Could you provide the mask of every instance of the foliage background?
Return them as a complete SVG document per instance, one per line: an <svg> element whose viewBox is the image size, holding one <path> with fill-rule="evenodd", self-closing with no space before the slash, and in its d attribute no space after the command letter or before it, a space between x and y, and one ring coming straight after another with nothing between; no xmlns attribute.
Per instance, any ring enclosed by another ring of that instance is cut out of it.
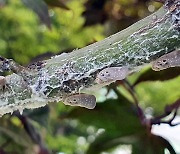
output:
<svg viewBox="0 0 180 154"><path fill-rule="evenodd" d="M131 153L136 154L142 153L147 154L163 154L166 148L171 153L173 153L173 148L165 138L151 134L151 128L143 124L136 105L137 102L148 119L158 115L162 114L166 105L174 102L180 98L179 84L180 82L180 68L169 69L161 72L153 72L149 67L130 76L124 81L119 81L109 86L98 91L96 95L98 100L97 107L93 110L66 106L62 103L51 103L47 106L43 108L32 110L25 110L21 116L18 111L11 115L7 114L0 119L0 153L4 154L9 153L21 154L22 153L32 154L37 153L42 154L53 153L81 154L86 153L93 154L106 152L107 153L117 153L117 146L121 150ZM37 0L36 2L32 0L0 0L0 55L7 58L11 58L21 64L26 65L35 61L49 58L55 54L59 54L62 52L70 52L75 49L80 48L97 41L101 40L107 36L112 34L125 28L155 11L162 5L148 0L71 0Z"/></svg>

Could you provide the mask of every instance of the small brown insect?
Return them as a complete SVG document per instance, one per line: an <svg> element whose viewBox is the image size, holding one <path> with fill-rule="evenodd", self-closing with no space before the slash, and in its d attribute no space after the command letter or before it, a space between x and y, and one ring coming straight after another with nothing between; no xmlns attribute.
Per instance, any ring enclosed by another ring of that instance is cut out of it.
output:
<svg viewBox="0 0 180 154"><path fill-rule="evenodd" d="M96 78L96 82L99 84L111 82L113 82L117 80L121 80L125 79L128 74L129 74L129 70L128 67L124 66L125 67L112 67L106 68L99 72L99 73Z"/></svg>
<svg viewBox="0 0 180 154"><path fill-rule="evenodd" d="M177 51L174 51L162 56L156 60L152 63L152 68L153 70L158 71L166 69L170 67L179 67L180 65L180 52L179 50L175 50Z"/></svg>
<svg viewBox="0 0 180 154"><path fill-rule="evenodd" d="M93 109L96 105L96 97L94 95L84 94L74 94L76 95L72 95L68 97L64 100L64 103L65 105L76 106L84 107L88 109Z"/></svg>

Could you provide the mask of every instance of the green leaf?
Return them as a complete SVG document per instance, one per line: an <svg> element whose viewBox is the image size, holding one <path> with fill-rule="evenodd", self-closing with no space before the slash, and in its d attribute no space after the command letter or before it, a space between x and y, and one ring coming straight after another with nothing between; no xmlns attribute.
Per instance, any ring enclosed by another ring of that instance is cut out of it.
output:
<svg viewBox="0 0 180 154"><path fill-rule="evenodd" d="M151 69L148 70L141 74L139 78L138 78L134 84L134 86L135 86L140 83L142 82L153 81L163 81L172 79L180 75L180 68L178 67L174 68L170 68L165 70L159 71L158 72L154 71Z"/></svg>
<svg viewBox="0 0 180 154"><path fill-rule="evenodd" d="M180 98L179 84L180 82L180 76L176 78L175 78L172 80L167 80L163 82L158 81L156 82L143 82L135 87L135 90L139 100L140 104L143 104L144 108L148 107L152 107L156 114L163 111L165 106L175 101Z"/></svg>
<svg viewBox="0 0 180 154"><path fill-rule="evenodd" d="M49 111L49 106L46 106L42 108L38 108L33 110L24 110L26 111L22 114L24 115L31 119L32 120L37 122L42 126L47 127L48 125L48 121L50 110Z"/></svg>
<svg viewBox="0 0 180 154"><path fill-rule="evenodd" d="M139 153L148 154L156 154L156 153L160 154L164 154L164 150L167 149L168 149L171 154L176 154L175 150L173 148L169 142L167 140L160 136L157 136L153 134L152 135L149 129L147 134L144 129L144 133L133 135L122 137L118 137L114 138L111 136L106 136L106 134L105 133L98 137L89 147L87 154L92 154L96 153L97 154L103 151L108 151L113 148L119 145L132 145L132 154L141 154Z"/></svg>
<svg viewBox="0 0 180 154"><path fill-rule="evenodd" d="M117 140L116 139L125 137L130 136L136 135L145 131L141 124L136 111L135 106L124 97L119 94L119 98L115 100L111 99L107 100L106 101L102 103L98 103L95 109L91 110L87 110L82 108L76 108L71 111L68 115L67 117L72 118L78 119L79 121L88 126L89 125L95 126L97 128L104 128L105 132L99 137L95 140L95 142L90 145L89 152L87 153L92 153L99 150L99 152L103 150L111 148L118 145L121 142L113 142Z"/></svg>
<svg viewBox="0 0 180 154"><path fill-rule="evenodd" d="M121 134L123 137L123 135L127 135L135 133L142 129L142 127L138 118L135 110L133 104L132 104L126 100L124 100L120 98L120 99L115 100L111 99L106 101L102 103L97 104L96 108L92 110L88 110L81 108L76 108L69 113L67 117L71 118L75 118L79 119L82 123L95 126L98 128L105 128L106 132L110 135L115 136Z"/></svg>
<svg viewBox="0 0 180 154"><path fill-rule="evenodd" d="M17 117L11 117L11 119L8 119L10 120L4 118L0 119L1 124L0 129L0 134L1 134L0 136L4 135L6 138L10 138L12 143L13 142L15 143L13 144L19 145L23 147L29 147L30 149L30 145L34 145L33 144L31 140L25 131L22 127L19 127L13 123L13 121L17 121L18 120Z"/></svg>
<svg viewBox="0 0 180 154"><path fill-rule="evenodd" d="M48 11L48 8L46 4L43 0L22 0L23 3L28 7L34 11L39 17L39 18L43 24L44 23L48 28L51 28L51 23Z"/></svg>
<svg viewBox="0 0 180 154"><path fill-rule="evenodd" d="M175 150L173 148L169 142L167 140L160 136L158 136L151 134L144 134L143 136L139 137L139 141L135 142L132 147L132 154L137 154L141 153L146 154L164 154L165 149L168 149L171 154L176 154Z"/></svg>

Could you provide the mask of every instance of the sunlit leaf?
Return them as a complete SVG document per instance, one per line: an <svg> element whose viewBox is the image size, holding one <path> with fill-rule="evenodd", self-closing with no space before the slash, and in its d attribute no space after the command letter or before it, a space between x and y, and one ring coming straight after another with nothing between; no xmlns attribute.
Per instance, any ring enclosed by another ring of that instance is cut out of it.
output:
<svg viewBox="0 0 180 154"><path fill-rule="evenodd" d="M143 104L144 107L152 107L152 110L156 111L154 112L156 113L161 112L163 111L165 106L175 101L180 98L180 93L179 89L180 77L177 77L171 80L167 80L163 82L158 81L154 82L142 82L137 85L136 84L135 90L137 94L140 104Z"/></svg>

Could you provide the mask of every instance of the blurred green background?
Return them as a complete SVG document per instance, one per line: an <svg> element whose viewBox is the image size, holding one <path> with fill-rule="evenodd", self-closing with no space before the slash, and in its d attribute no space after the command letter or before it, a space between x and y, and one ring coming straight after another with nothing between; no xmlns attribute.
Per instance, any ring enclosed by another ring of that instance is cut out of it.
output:
<svg viewBox="0 0 180 154"><path fill-rule="evenodd" d="M173 147L167 139L151 133L151 125L143 123L141 112L145 115L146 119L163 114L165 106L174 102L180 98L180 92L179 88L180 84L180 68L174 68L159 72L154 72L148 67L134 74L133 74L123 81L118 81L98 91L97 96L98 104L94 110L88 110L83 108L66 106L62 103L50 103L45 107L39 109L29 110L25 110L21 116L17 111L13 115L7 114L0 119L0 154L46 154L50 153L57 154L96 154L100 153L105 154L109 153L130 154L153 154L174 153ZM162 4L147 0L0 0L0 55L7 58L12 58L17 62L25 66L35 61L47 59L54 55L64 52L69 52L100 40L127 27L132 24L157 10ZM180 138L180 134L176 134L176 136ZM138 110L137 103L140 105Z"/></svg>

